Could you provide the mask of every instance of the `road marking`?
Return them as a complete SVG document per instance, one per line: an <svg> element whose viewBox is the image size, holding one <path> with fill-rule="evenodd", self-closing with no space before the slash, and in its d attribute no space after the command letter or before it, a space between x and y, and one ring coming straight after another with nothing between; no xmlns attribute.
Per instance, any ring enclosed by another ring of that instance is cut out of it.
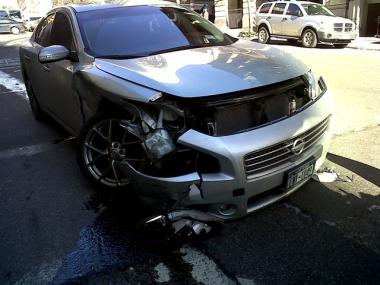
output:
<svg viewBox="0 0 380 285"><path fill-rule="evenodd" d="M20 63L19 58L2 58L4 59L0 59L0 69L4 69L11 68L19 67L20 65Z"/></svg>
<svg viewBox="0 0 380 285"><path fill-rule="evenodd" d="M158 277L155 280L155 281L160 283L164 282L168 282L171 280L170 275L170 271L166 265L161 262L153 269L157 272Z"/></svg>
<svg viewBox="0 0 380 285"><path fill-rule="evenodd" d="M26 100L28 100L24 83L17 79L18 78L13 77L6 73L0 70L0 85L4 86L7 89L14 92L18 95L22 97Z"/></svg>
<svg viewBox="0 0 380 285"><path fill-rule="evenodd" d="M194 248L188 247L184 247L180 249L180 252L184 254L183 259L188 264L192 265L192 273L191 271L192 276L197 282L207 284L237 284L224 274L217 264L208 257L198 250Z"/></svg>
<svg viewBox="0 0 380 285"><path fill-rule="evenodd" d="M0 151L0 161L16 157L23 156L32 156L49 150L57 146L51 143L49 145L48 143L44 143L42 144L38 144L26 146L19 147L11 149L8 149Z"/></svg>

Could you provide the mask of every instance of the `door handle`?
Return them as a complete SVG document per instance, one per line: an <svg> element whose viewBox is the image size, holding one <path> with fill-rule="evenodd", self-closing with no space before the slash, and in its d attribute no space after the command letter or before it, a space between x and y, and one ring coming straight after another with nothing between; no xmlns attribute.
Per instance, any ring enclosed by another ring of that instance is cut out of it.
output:
<svg viewBox="0 0 380 285"><path fill-rule="evenodd" d="M30 57L27 55L23 55L23 58L26 60L30 60Z"/></svg>
<svg viewBox="0 0 380 285"><path fill-rule="evenodd" d="M287 20L287 18L283 18L283 21Z"/></svg>
<svg viewBox="0 0 380 285"><path fill-rule="evenodd" d="M42 65L42 68L45 70L43 71L50 72L50 67L47 65Z"/></svg>

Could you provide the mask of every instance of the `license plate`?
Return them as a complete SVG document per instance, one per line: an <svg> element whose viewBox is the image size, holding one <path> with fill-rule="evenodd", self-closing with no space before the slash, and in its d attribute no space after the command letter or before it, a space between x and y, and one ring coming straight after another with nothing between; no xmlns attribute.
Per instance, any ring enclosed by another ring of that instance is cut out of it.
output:
<svg viewBox="0 0 380 285"><path fill-rule="evenodd" d="M292 188L298 184L301 183L306 180L313 175L314 171L315 164L315 160L311 160L313 161L309 161L293 170L287 173L286 189Z"/></svg>

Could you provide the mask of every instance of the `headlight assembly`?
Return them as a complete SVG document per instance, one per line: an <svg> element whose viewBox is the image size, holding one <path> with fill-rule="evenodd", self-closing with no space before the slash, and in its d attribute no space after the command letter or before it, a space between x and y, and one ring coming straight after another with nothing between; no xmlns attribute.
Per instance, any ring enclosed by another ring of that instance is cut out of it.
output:
<svg viewBox="0 0 380 285"><path fill-rule="evenodd" d="M306 78L308 85L307 90L309 98L314 101L315 100L326 92L327 88L326 84L322 77L321 77L317 80L311 71L310 71L306 74Z"/></svg>

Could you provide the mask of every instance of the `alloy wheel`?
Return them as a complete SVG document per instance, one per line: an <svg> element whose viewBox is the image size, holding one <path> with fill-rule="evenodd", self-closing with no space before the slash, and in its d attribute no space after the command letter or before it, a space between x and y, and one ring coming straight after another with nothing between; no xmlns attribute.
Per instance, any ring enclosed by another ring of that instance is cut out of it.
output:
<svg viewBox="0 0 380 285"><path fill-rule="evenodd" d="M266 29L264 28L260 28L258 36L258 39L260 43L266 43L268 39L268 33Z"/></svg>
<svg viewBox="0 0 380 285"><path fill-rule="evenodd" d="M146 160L144 151L141 145L141 140L130 133L125 129L120 126L121 119L115 118L108 118L100 121L93 125L86 135L83 146L83 151L85 166L92 177L101 184L112 187L119 187L127 185L129 181L125 174L120 170L119 163L122 161L130 164L135 169L140 170L144 167Z"/></svg>
<svg viewBox="0 0 380 285"><path fill-rule="evenodd" d="M20 30L16 27L12 27L11 29L11 33L16 35L20 33Z"/></svg>
<svg viewBox="0 0 380 285"><path fill-rule="evenodd" d="M314 31L313 31L309 29L305 31L302 36L302 43L304 47L310 48L314 48L317 44L317 37Z"/></svg>

